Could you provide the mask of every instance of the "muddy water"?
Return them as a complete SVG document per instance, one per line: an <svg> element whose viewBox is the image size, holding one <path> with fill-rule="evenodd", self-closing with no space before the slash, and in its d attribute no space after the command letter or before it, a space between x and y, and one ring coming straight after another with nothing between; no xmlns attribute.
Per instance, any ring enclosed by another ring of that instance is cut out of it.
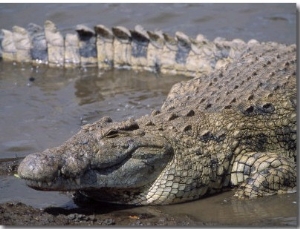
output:
<svg viewBox="0 0 300 229"><path fill-rule="evenodd" d="M64 141L77 132L81 125L92 122L105 115L110 115L115 121L131 117L137 117L160 107L173 83L188 79L180 76L159 76L149 73L136 73L129 71L112 71L104 73L94 69L51 69L46 67L34 68L30 66L10 63L0 61L0 159L26 156L30 153L59 145ZM296 4L130 4L0 4L0 28L11 29L12 25L26 26L30 21L42 25L45 20L49 19L56 23L63 32L72 31L76 24L84 23L91 26L101 23L109 26L122 25L132 29L136 24L142 24L147 30L160 29L172 35L178 30L194 37L200 32L210 39L220 36L229 39L240 38L246 41L254 38L260 41L274 41L290 44L296 42ZM296 194L268 197L258 200L242 201L232 198L233 192L229 192L189 203L160 207L141 207L139 211L146 211L150 210L163 211L173 214L187 214L202 222L213 222L221 224L250 225L263 223L267 220L277 225L296 225L297 209L298 202ZM42 208L50 206L75 207L69 196L55 192L40 192L27 188L23 182L11 176L0 176L0 203L17 200L36 207Z"/></svg>
<svg viewBox="0 0 300 229"><path fill-rule="evenodd" d="M296 39L296 4L156 4L80 4L0 4L0 28L10 29L12 26L17 25L26 27L29 22L41 24L48 19L56 23L60 29L64 31L73 30L77 24L85 24L91 26L98 24L103 24L107 26L111 26L122 25L132 29L136 24L140 24L149 30L160 29L168 33L173 34L178 30L182 31L191 36L195 36L201 32L210 39L220 36L229 39L240 38L246 41L254 38L260 41L275 41L285 43L295 43Z"/></svg>
<svg viewBox="0 0 300 229"><path fill-rule="evenodd" d="M28 65L24 65L0 62L0 101L1 105L0 118L1 129L6 131L1 132L0 158L5 158L17 156L25 156L31 152L38 151L57 145L66 140L72 135L77 132L82 124L93 122L103 116L108 116L117 121L131 117L135 118L149 113L154 109L159 109L172 85L176 82L189 79L182 76L158 76L152 73L138 73L126 70L109 71L104 73L95 68L84 69L57 69L45 67L33 68Z"/></svg>

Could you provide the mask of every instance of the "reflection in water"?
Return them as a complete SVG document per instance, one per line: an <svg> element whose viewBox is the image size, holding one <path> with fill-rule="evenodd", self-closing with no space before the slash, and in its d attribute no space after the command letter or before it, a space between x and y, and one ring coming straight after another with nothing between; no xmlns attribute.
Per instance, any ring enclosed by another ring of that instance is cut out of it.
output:
<svg viewBox="0 0 300 229"><path fill-rule="evenodd" d="M177 82L188 79L181 76L157 76L156 74L148 72L137 72L125 70L112 70L100 74L94 73L90 75L82 76L76 80L75 85L74 84L76 90L75 94L79 105L82 105L104 100L106 98L110 98L119 95L133 96L131 103L135 101L132 100L135 98L136 102L140 102L144 99L150 98L158 95L162 93L166 95L174 83Z"/></svg>
<svg viewBox="0 0 300 229"><path fill-rule="evenodd" d="M263 225L269 220L270 225L277 223L280 225L279 221L285 220L282 225L296 225L297 219L297 193L292 194L269 196L262 198L241 200L233 197L234 193L232 190L224 193L219 194L192 202L169 206L162 206L162 210L171 214L182 214L183 212L202 222L217 222L226 225L242 225L246 226Z"/></svg>
<svg viewBox="0 0 300 229"><path fill-rule="evenodd" d="M149 113L154 109L159 109L173 84L189 78L178 76L157 76L148 72L138 73L126 70L118 70L99 73L98 68L78 69L49 68L44 65L34 69L29 65L24 65L0 62L0 102L2 106L0 112L0 127L6 131L0 133L0 157L23 156L36 151L40 151L46 148L57 146L77 132L82 124L95 121L104 116L110 116L116 121L132 117L137 117Z"/></svg>

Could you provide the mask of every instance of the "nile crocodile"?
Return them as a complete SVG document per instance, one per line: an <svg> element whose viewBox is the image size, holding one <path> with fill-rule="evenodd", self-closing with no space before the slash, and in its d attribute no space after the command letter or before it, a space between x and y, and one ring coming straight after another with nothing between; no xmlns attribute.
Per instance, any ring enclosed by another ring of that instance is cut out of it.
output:
<svg viewBox="0 0 300 229"><path fill-rule="evenodd" d="M147 31L138 24L132 31L122 26L116 26L110 29L102 25L97 25L92 29L84 25L77 25L75 34L68 33L63 35L52 21L46 20L43 28L30 22L27 29L15 25L11 30L1 29L0 40L0 55L4 61L29 62L36 64L44 63L53 66L75 67L80 66L84 67L95 66L102 70L114 68L129 68L135 70L145 70L168 74L181 74L189 76L200 76L211 73L213 70L218 69L237 58L248 48L260 43L253 39L246 43L239 39L228 41L223 38L218 37L214 41L210 41L200 34L194 39L189 37L183 33L178 31L174 37L160 31Z"/></svg>
<svg viewBox="0 0 300 229"><path fill-rule="evenodd" d="M249 46L240 58L234 60L229 64L208 74L174 85L161 109L139 118L115 122L109 117L103 117L97 122L83 126L80 131L60 146L29 155L19 164L18 173L21 178L25 179L28 186L38 190L75 191L96 200L126 204L142 205L169 204L192 200L221 191L226 188L236 187L236 197L249 198L296 191L296 105L297 101L296 90L296 45L288 46L271 42Z"/></svg>

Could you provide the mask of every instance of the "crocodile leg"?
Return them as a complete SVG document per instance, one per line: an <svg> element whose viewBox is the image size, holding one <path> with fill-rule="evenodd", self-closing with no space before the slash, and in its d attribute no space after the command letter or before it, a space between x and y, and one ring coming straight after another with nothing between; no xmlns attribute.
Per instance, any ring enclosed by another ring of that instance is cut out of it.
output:
<svg viewBox="0 0 300 229"><path fill-rule="evenodd" d="M234 185L240 185L235 195L240 198L251 198L260 196L273 195L279 193L289 193L296 192L296 182L297 178L296 165L291 159L279 155L274 153L258 152L249 152L251 153L241 154L238 156L233 164L231 175L231 183Z"/></svg>

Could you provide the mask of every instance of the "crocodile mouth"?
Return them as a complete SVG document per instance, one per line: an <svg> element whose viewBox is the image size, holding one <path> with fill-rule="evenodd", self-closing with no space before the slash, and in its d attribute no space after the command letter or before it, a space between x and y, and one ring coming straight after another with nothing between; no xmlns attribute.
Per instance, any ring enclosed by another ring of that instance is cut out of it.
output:
<svg viewBox="0 0 300 229"><path fill-rule="evenodd" d="M90 162L75 176L71 174L66 175L66 170L62 167L56 167L50 173L39 178L37 177L40 173L40 170L44 167L49 168L53 164L50 159L50 165L46 166L42 159L39 163L36 156L28 155L36 160L33 163L30 158L26 159L26 157L20 165L18 172L20 177L25 180L26 185L36 190L49 191L59 191L94 190L106 188L126 188L132 188L134 189L142 187L154 181L172 158L173 156L173 152L170 147L154 145L148 146L139 145L141 146L130 147L125 151L123 155L116 160L114 164L103 163L99 166ZM28 172L28 168L32 167L32 163L39 164L41 169L33 170ZM45 155L41 154L37 154L42 156L43 160ZM35 176L34 172L37 173Z"/></svg>
<svg viewBox="0 0 300 229"><path fill-rule="evenodd" d="M26 183L26 185L36 190L47 191L51 191L56 187L54 186L58 186L58 184L62 184L62 182L64 182L64 186L73 187L80 186L80 178L72 178L66 179L58 178L52 181L38 181L27 179L22 177L22 179L24 179ZM63 181L58 181L61 180ZM59 190L54 190L57 191ZM74 190L76 190L75 188Z"/></svg>

